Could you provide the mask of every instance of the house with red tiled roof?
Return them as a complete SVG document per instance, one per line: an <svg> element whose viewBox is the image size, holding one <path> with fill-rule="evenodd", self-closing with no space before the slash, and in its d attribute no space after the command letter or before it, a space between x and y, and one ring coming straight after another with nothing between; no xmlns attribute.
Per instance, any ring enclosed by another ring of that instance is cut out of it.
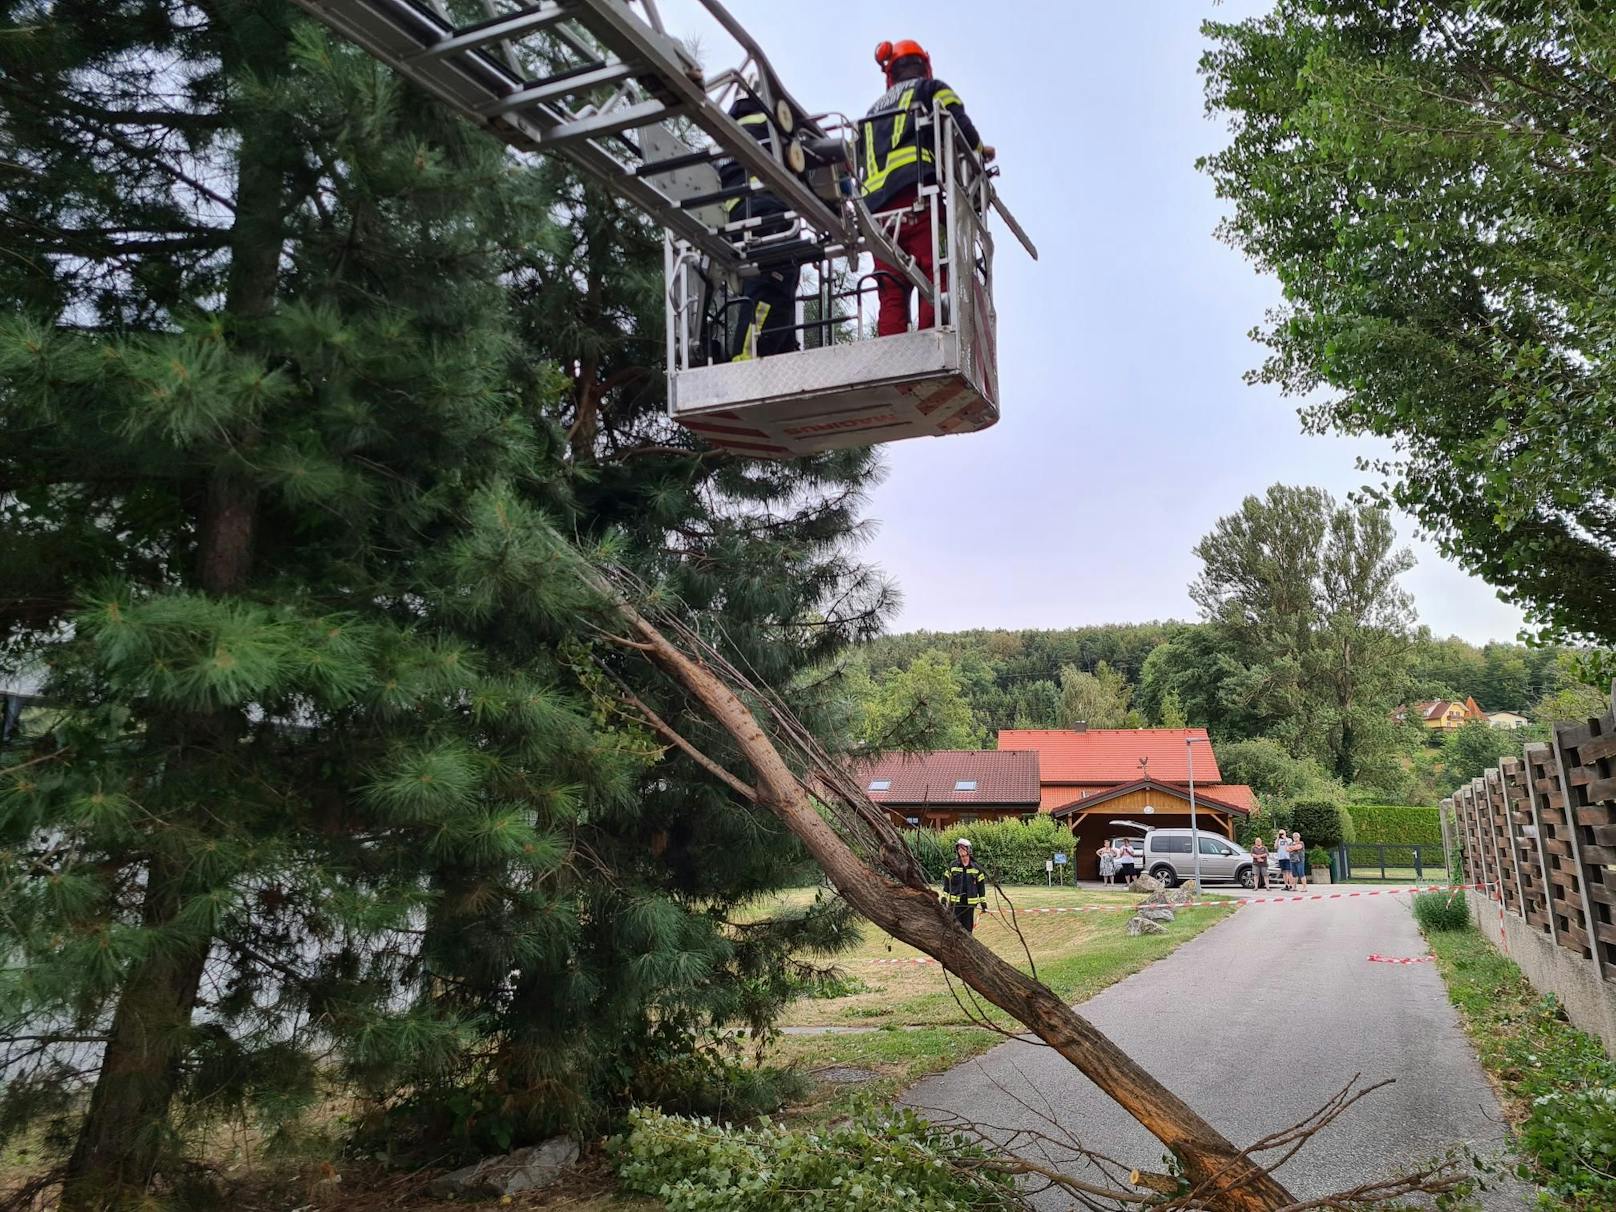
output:
<svg viewBox="0 0 1616 1212"><path fill-rule="evenodd" d="M1488 722L1489 717L1479 706L1472 696L1462 701L1452 700L1431 700L1419 702L1409 706L1400 706L1393 711L1393 719L1400 724L1412 716L1422 722L1427 729L1444 731L1456 729L1471 721Z"/></svg>
<svg viewBox="0 0 1616 1212"><path fill-rule="evenodd" d="M942 829L983 820L1030 818L1038 813L1040 796L1039 755L1034 751L980 751L946 750L920 753L893 753L860 765L856 773L873 802L887 809L898 824Z"/></svg>
<svg viewBox="0 0 1616 1212"><path fill-rule="evenodd" d="M1091 729L1080 727L1060 730L1002 729L998 735L1000 751L1036 752L1039 759L1039 809L1069 824L1077 840L1074 845L1079 878L1095 878L1098 868L1097 851L1105 838L1130 832L1111 823L1122 819L1157 828L1189 827L1191 819L1190 786L1193 776L1196 828L1233 838L1237 821L1255 814L1259 808L1250 786L1224 783L1210 739L1205 729Z"/></svg>

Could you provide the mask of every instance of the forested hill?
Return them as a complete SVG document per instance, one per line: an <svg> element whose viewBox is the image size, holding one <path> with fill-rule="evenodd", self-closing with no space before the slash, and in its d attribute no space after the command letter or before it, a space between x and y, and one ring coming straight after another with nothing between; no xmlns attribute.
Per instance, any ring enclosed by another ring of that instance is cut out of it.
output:
<svg viewBox="0 0 1616 1212"><path fill-rule="evenodd" d="M1414 718L1399 726L1391 716L1397 705L1428 699L1473 697L1485 711L1517 711L1538 724L1599 710L1600 691L1579 681L1567 649L1500 643L1477 646L1455 637L1437 639L1422 627L1397 636L1367 628L1358 638L1375 666L1354 668L1353 698L1343 705L1342 675L1328 631L1302 651L1269 650L1242 640L1223 624L1168 621L1056 629L921 631L879 637L854 650L846 682L859 741L875 747L946 748L992 747L999 728L1186 726L1207 727L1232 778L1270 789L1355 790L1399 802L1425 802L1481 770L1527 737L1478 725L1450 735L1439 751L1429 748L1439 739Z"/></svg>
<svg viewBox="0 0 1616 1212"><path fill-rule="evenodd" d="M1059 700L1063 669L1095 676L1103 663L1132 691L1127 707L1143 714L1142 724L1160 724L1161 688L1144 684L1145 665L1152 652L1170 639L1211 630L1207 626L1168 620L1048 629L969 629L951 632L920 630L877 637L860 649L866 669L877 680L908 668L925 653L943 653L956 670L975 711L1000 727L1016 726L1018 712L1038 720L1025 726L1064 726L1065 721L1048 713ZM1458 637L1436 638L1422 627L1411 642L1406 662L1407 700L1473 697L1485 711L1513 711L1528 715L1546 697L1563 690L1567 680L1560 647L1506 643L1472 644Z"/></svg>
<svg viewBox="0 0 1616 1212"><path fill-rule="evenodd" d="M906 667L921 653L941 650L959 665L977 659L989 666L994 683L1002 687L1041 680L1058 684L1062 667L1071 666L1091 674L1102 661L1122 674L1129 683L1137 683L1148 654L1185 624L1155 621L1135 624L1114 624L1058 629L973 629L951 632L921 630L878 637L863 647L871 673L878 676L891 669Z"/></svg>

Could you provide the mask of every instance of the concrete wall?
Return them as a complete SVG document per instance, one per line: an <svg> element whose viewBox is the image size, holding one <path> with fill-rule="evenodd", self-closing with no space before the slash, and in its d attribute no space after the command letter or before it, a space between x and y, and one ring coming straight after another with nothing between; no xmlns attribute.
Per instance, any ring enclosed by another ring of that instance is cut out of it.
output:
<svg viewBox="0 0 1616 1212"><path fill-rule="evenodd" d="M1530 925L1511 912L1500 915L1498 903L1475 891L1465 893L1473 917L1485 936L1517 964L1533 987L1543 994L1553 994L1559 1000L1573 1025L1602 1040L1607 1054L1616 1059L1616 982L1600 979L1589 959L1556 944L1547 933Z"/></svg>

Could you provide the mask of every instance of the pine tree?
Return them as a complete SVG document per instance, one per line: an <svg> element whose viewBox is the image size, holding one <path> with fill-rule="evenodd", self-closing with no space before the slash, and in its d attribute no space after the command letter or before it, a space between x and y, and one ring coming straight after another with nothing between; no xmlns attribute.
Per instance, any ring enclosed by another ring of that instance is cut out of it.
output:
<svg viewBox="0 0 1616 1212"><path fill-rule="evenodd" d="M9 663L47 667L49 716L0 756L0 1022L11 1039L0 1132L57 1117L77 1134L65 1170L69 1208L132 1202L165 1162L190 1110L244 1105L284 1120L318 1095L317 1055L374 1095L461 1091L461 1102L419 1100L438 1115L499 1104L498 1137L593 1121L626 1090L656 1090L655 1058L689 1058L695 1031L720 1020L766 1024L788 989L793 952L845 942L845 913L738 929L729 912L795 873L801 853L781 831L646 728L628 695L713 747L679 697L603 640L563 533L628 565L724 634L726 647L806 705L814 687L793 681L882 617L887 596L847 552L873 457L858 451L787 466L736 463L667 431L652 344L654 239L612 207L580 274L538 275L577 262L571 183L511 158L279 4L10 4L0 66L5 122L0 208L24 241L0 273L0 466L0 641ZM557 298L598 271L620 294L594 312L557 313Z"/></svg>

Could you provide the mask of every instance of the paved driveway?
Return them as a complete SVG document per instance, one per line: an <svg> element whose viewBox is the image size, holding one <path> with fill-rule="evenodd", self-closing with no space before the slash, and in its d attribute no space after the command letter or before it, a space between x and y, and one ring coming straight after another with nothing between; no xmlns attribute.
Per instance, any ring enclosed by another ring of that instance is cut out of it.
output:
<svg viewBox="0 0 1616 1212"><path fill-rule="evenodd" d="M1464 1143L1485 1155L1503 1150L1507 1133L1497 1104L1431 963L1397 965L1367 961L1367 955L1412 956L1426 951L1403 896L1249 905L1168 956L1084 1003L1081 1012L1233 1140L1243 1145L1305 1118L1357 1073L1369 1082L1392 1077L1397 1083L1370 1096L1321 1133L1279 1174L1297 1196L1312 1199L1418 1163ZM982 1124L1037 1127L1035 1108L1048 1108L1086 1147L1148 1169L1161 1170L1162 1146L1065 1061L1041 1045L1015 1040L910 1089L905 1102L948 1111ZM1526 1196L1515 1187L1482 1196L1487 1209L1521 1209Z"/></svg>

